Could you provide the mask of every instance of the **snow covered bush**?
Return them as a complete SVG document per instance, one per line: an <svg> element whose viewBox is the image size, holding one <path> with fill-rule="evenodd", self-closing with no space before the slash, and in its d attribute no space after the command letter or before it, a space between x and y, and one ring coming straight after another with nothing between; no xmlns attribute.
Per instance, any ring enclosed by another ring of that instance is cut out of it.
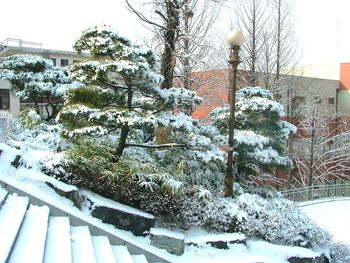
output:
<svg viewBox="0 0 350 263"><path fill-rule="evenodd" d="M210 231L233 232L241 232L242 223L246 215L245 212L240 210L234 199L228 198L220 198L216 197L207 199L208 198L199 198L194 195L192 196L189 195L182 200L182 205L181 210L177 217L182 227L187 228L193 227L193 226L205 228Z"/></svg>
<svg viewBox="0 0 350 263"><path fill-rule="evenodd" d="M319 227L299 209L294 202L281 198L263 198L257 195L245 193L237 197L236 202L240 209L245 212L247 215L241 226L243 233L250 237L257 237L268 241L274 243L289 245L295 245L305 247L323 247L323 245L328 244L331 240L330 234Z"/></svg>
<svg viewBox="0 0 350 263"><path fill-rule="evenodd" d="M297 132L295 126L281 119L284 115L283 106L279 103L273 100L272 94L267 90L257 87L247 87L239 90L236 95L236 113L234 138L235 162L239 180L245 177L258 174L273 174L276 169L290 169L292 165L290 158L285 153L285 144L289 134ZM223 135L227 136L228 131L229 107L227 104L225 107L216 109L210 114L213 121L213 125L218 128Z"/></svg>
<svg viewBox="0 0 350 263"><path fill-rule="evenodd" d="M66 68L59 67L55 67L52 61L39 56L21 54L6 57L0 65L0 79L4 79L10 81L12 90L16 91L16 95L29 102L34 104L35 110L39 113L38 103L45 103L46 114L48 119L52 119L56 117L60 106L63 102L63 96L67 90L81 85L80 84L71 80L68 76Z"/></svg>
<svg viewBox="0 0 350 263"><path fill-rule="evenodd" d="M29 108L26 109L20 112L19 116L18 114L19 120L20 120L22 125L27 128L35 128L35 126L39 125L42 120L41 116L34 110Z"/></svg>
<svg viewBox="0 0 350 263"><path fill-rule="evenodd" d="M7 111L0 110L0 142L6 143L8 140L12 139L13 135L14 135L18 134L21 130L21 128L19 122L15 117L15 116Z"/></svg>

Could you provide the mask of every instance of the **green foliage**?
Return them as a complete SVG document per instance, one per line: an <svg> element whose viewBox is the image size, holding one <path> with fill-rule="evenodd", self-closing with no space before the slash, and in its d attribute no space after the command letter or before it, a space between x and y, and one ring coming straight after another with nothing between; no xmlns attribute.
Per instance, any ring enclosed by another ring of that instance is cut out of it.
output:
<svg viewBox="0 0 350 263"><path fill-rule="evenodd" d="M19 113L18 117L20 121L24 127L32 129L40 125L42 122L40 115L36 113L36 111L30 108L26 108Z"/></svg>
<svg viewBox="0 0 350 263"><path fill-rule="evenodd" d="M286 154L285 143L290 133L296 133L296 127L281 119L284 115L283 106L273 100L272 94L267 90L257 87L249 87L241 89L237 93L237 98L235 108L236 116L235 120L234 149L237 154L235 158L235 162L237 173L240 179L261 173L272 174L278 169L290 169L292 165L290 158ZM218 128L223 135L228 136L229 106L214 110L211 114L212 119L214 120L213 125Z"/></svg>
<svg viewBox="0 0 350 263"><path fill-rule="evenodd" d="M117 96L112 90L104 90L102 93L100 88L93 86L91 87L83 87L75 89L68 93L66 97L67 102L66 105L73 105L78 103L92 108L102 108L109 107L116 104L116 101L121 100L125 103L125 98Z"/></svg>

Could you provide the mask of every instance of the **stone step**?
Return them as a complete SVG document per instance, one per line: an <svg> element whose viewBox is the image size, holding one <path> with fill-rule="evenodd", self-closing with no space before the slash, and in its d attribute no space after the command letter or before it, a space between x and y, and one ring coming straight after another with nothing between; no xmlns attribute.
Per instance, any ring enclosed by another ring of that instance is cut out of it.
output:
<svg viewBox="0 0 350 263"><path fill-rule="evenodd" d="M86 226L72 226L71 229L72 254L72 262L75 263L96 263L95 255L93 246L92 244L90 232L88 227Z"/></svg>
<svg viewBox="0 0 350 263"><path fill-rule="evenodd" d="M93 245L97 263L116 263L116 262L113 251L108 238L105 236L92 236L92 243Z"/></svg>
<svg viewBox="0 0 350 263"><path fill-rule="evenodd" d="M116 263L133 263L133 260L126 246L112 246L113 251L116 261Z"/></svg>
<svg viewBox="0 0 350 263"><path fill-rule="evenodd" d="M27 211L14 247L12 251L9 259L9 263L25 262L38 263L42 263L44 254L48 222L49 214L49 208L46 206L40 206L31 205Z"/></svg>
<svg viewBox="0 0 350 263"><path fill-rule="evenodd" d="M44 263L72 263L71 245L70 226L70 222L68 217L55 217L51 216L49 220L47 239L45 249L44 259Z"/></svg>
<svg viewBox="0 0 350 263"><path fill-rule="evenodd" d="M136 263L148 263L148 262L145 256L143 255L132 255L133 262Z"/></svg>
<svg viewBox="0 0 350 263"><path fill-rule="evenodd" d="M12 194L7 197L6 201L0 210L0 238L1 242L0 251L0 263L7 262L7 261L17 236L26 212L29 202L28 197L20 197L15 194Z"/></svg>

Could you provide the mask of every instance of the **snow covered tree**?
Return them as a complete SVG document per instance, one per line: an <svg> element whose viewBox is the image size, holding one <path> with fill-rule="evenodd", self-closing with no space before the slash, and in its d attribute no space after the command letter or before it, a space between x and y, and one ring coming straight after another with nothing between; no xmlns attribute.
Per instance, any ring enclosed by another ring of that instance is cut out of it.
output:
<svg viewBox="0 0 350 263"><path fill-rule="evenodd" d="M59 67L55 67L50 59L46 59L40 56L28 55L14 55L12 56L6 57L0 66L0 79L5 79L11 82L12 89L16 91L17 96L34 104L37 113L39 113L38 103L40 102L45 104L46 113L48 120L55 118L58 112L60 105L63 104L63 95L70 89L80 85L77 83L72 83L71 77L68 77L66 68Z"/></svg>
<svg viewBox="0 0 350 263"><path fill-rule="evenodd" d="M238 179L243 179L244 177L255 176L258 174L271 174L277 169L289 169L293 165L290 159L285 153L285 144L289 134L297 132L295 126L281 119L284 115L283 106L279 103L273 100L272 94L267 90L257 87L248 87L238 90L236 97L236 115L234 139L235 162ZM213 121L213 125L217 127L223 135L227 135L228 130L229 106L215 109L211 114Z"/></svg>
<svg viewBox="0 0 350 263"><path fill-rule="evenodd" d="M201 99L192 92L182 89L171 88L163 90L159 87L164 77L156 73L157 67L157 60L152 50L140 46L121 36L109 27L102 26L89 29L83 32L73 47L79 52L88 51L94 60L73 64L70 70L72 78L85 84L86 86L69 93L64 107L59 116L60 121L66 124L65 134L69 137L78 137L82 135L88 135L96 137L101 137L113 133L118 134L115 152L115 156L118 161L127 146L153 148L160 148L167 147L167 145L149 145L152 141L155 130L159 123L158 118L161 113L175 110L188 108L200 103ZM128 142L129 136L136 143ZM179 146L183 147L183 145L170 145L174 147Z"/></svg>

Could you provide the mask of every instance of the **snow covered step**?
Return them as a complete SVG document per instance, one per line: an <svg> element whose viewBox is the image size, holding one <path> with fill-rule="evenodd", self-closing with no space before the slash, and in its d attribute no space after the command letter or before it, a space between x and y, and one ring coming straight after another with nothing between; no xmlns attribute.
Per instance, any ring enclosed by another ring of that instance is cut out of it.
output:
<svg viewBox="0 0 350 263"><path fill-rule="evenodd" d="M116 263L133 263L133 260L126 246L112 246L112 247L116 261Z"/></svg>
<svg viewBox="0 0 350 263"><path fill-rule="evenodd" d="M15 241L21 225L27 208L29 203L28 197L20 197L14 194L8 196L5 203L0 209L0 263L5 262L8 258L11 250Z"/></svg>
<svg viewBox="0 0 350 263"><path fill-rule="evenodd" d="M143 255L132 255L133 262L136 263L148 263L148 262L145 256Z"/></svg>
<svg viewBox="0 0 350 263"><path fill-rule="evenodd" d="M74 227L71 227L71 231L72 251L72 262L75 263L96 263L93 245L92 244L90 232L88 227L86 226L78 226Z"/></svg>
<svg viewBox="0 0 350 263"><path fill-rule="evenodd" d="M116 263L113 251L108 238L105 236L92 236L92 241L95 253L97 263Z"/></svg>
<svg viewBox="0 0 350 263"><path fill-rule="evenodd" d="M70 228L70 222L68 217L50 217L48 228L47 239L45 248L44 263L71 263L72 261L71 247Z"/></svg>
<svg viewBox="0 0 350 263"><path fill-rule="evenodd" d="M9 263L27 262L36 263L41 263L43 259L47 231L49 212L49 208L46 206L40 206L31 205L27 211L14 247L12 251L9 259Z"/></svg>

